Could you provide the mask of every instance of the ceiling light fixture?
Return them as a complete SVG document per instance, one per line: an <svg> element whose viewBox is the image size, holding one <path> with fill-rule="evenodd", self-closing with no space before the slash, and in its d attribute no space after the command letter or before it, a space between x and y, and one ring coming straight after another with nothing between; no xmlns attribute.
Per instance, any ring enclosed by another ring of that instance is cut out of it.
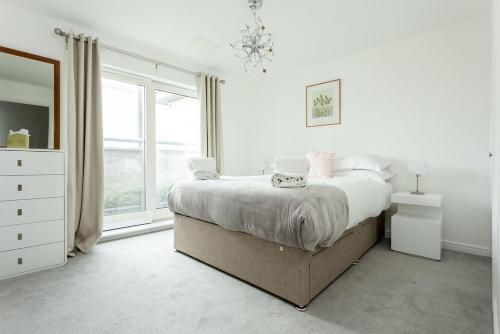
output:
<svg viewBox="0 0 500 334"><path fill-rule="evenodd" d="M255 27L251 27L247 23L245 26L240 32L242 36L240 40L230 44L235 51L235 56L243 60L245 71L248 71L248 65L251 65L255 68L259 66L264 74L268 71L264 66L264 62L271 62L274 55L274 38L273 34L265 32L265 27L262 23L261 19L257 16L256 11L257 9L261 8L263 0L248 0L250 10L252 11L255 25Z"/></svg>

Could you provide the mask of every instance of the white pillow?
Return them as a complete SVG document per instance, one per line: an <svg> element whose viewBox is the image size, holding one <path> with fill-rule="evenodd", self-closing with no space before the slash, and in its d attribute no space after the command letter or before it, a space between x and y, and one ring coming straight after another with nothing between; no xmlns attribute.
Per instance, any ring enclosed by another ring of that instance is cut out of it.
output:
<svg viewBox="0 0 500 334"><path fill-rule="evenodd" d="M278 173L288 174L303 175L307 175L309 170L309 163L308 159L304 156L291 156L287 157L276 157L274 160L274 171Z"/></svg>
<svg viewBox="0 0 500 334"><path fill-rule="evenodd" d="M340 157L336 158L334 162L334 170L371 170L380 173L385 169L391 165L392 161L383 158L375 155L364 154L362 155L352 155Z"/></svg>
<svg viewBox="0 0 500 334"><path fill-rule="evenodd" d="M384 169L380 174L382 178L386 181L390 180L391 179L396 175L392 173L386 169Z"/></svg>
<svg viewBox="0 0 500 334"><path fill-rule="evenodd" d="M332 177L339 176L355 176L381 179L386 182L388 181L395 176L395 175L390 172L386 170L384 170L380 173L370 170L339 170L333 172Z"/></svg>
<svg viewBox="0 0 500 334"><path fill-rule="evenodd" d="M216 162L214 158L206 158L194 157L196 158L191 158L187 159L187 167L189 171L199 170L216 172Z"/></svg>

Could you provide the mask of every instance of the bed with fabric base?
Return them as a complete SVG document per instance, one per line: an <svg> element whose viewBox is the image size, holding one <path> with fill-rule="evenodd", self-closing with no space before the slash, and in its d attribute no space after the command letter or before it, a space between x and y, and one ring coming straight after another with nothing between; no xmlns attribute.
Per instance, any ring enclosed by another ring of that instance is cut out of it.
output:
<svg viewBox="0 0 500 334"><path fill-rule="evenodd" d="M388 206L392 187L379 177L343 175L328 179L309 179L307 187L302 189L276 189L270 185L269 176L249 177L224 177L219 180L179 182L174 185L169 194L169 207L174 213L174 241L175 249L287 300L301 309L305 308L312 299L383 237L384 229L384 211Z"/></svg>
<svg viewBox="0 0 500 334"><path fill-rule="evenodd" d="M174 246L176 250L197 259L254 285L282 298L296 305L299 310L305 310L310 301L347 269L384 236L384 211L378 217L368 218L361 223L347 230L343 234L332 246L324 248L319 247L313 251L309 251L257 238L247 233L228 230L217 225L179 214L174 214Z"/></svg>

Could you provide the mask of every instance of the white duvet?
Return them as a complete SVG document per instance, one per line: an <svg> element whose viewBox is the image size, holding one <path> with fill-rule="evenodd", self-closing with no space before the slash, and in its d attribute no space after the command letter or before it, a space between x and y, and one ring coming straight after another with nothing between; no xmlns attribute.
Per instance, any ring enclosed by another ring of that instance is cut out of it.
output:
<svg viewBox="0 0 500 334"><path fill-rule="evenodd" d="M374 173L371 176L370 173L361 173L355 176L351 175L335 175L331 178L314 179L314 178L309 179L309 183L315 183L330 184L344 191L348 198L349 214L348 224L346 229L353 227L368 218L378 216L382 211L387 209L390 205L390 198L392 191L392 185L386 182L379 176Z"/></svg>
<svg viewBox="0 0 500 334"><path fill-rule="evenodd" d="M330 184L344 191L348 199L349 213L349 219L346 229L353 227L370 217L376 217L390 206L390 199L392 191L392 185L384 180L376 173L369 171L359 171L353 171L335 172L333 177L329 178L309 178L307 183L313 183ZM264 175L260 176L246 176L243 178L254 179L270 179L270 175ZM229 176L223 176L222 179L227 178L234 178Z"/></svg>

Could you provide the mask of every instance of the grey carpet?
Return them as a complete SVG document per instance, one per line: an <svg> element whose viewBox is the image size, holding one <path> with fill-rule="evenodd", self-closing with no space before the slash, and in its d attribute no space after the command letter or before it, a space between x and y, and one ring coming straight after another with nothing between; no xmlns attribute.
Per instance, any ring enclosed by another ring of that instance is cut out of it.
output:
<svg viewBox="0 0 500 334"><path fill-rule="evenodd" d="M348 270L311 303L307 312L298 312L289 304L247 284L179 253L173 252L172 230L99 244L91 254L70 259L64 267L7 280L0 281L0 333L296 333L469 333L492 333L491 294L491 263L489 259L445 251L441 263L389 251L388 242L380 243L362 258L362 262Z"/></svg>

